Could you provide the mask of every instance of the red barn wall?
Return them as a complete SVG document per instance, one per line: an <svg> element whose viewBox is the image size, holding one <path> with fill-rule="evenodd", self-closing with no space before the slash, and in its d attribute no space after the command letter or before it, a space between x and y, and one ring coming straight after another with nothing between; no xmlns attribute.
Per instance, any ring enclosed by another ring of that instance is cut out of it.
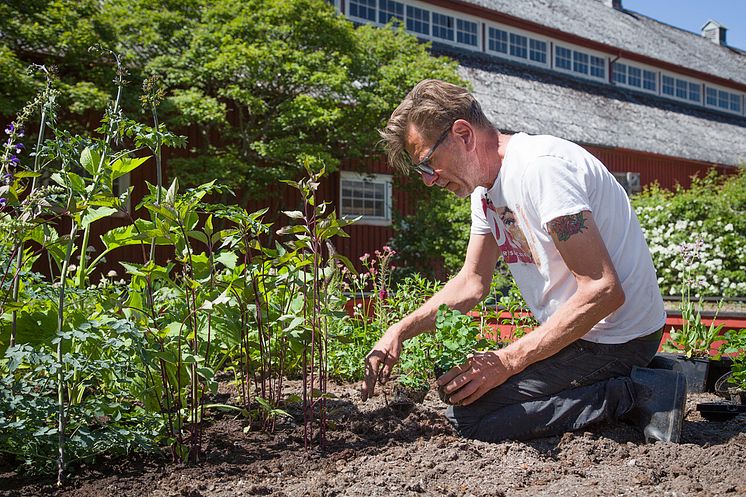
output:
<svg viewBox="0 0 746 497"><path fill-rule="evenodd" d="M736 171L736 167L721 166L713 163L674 158L660 155L630 150L604 147L589 145L583 145L586 149L604 163L611 172L639 172L642 187L656 181L664 188L673 189L677 183L687 189L690 185L692 176L697 175L702 176L713 166L721 173L728 173Z"/></svg>

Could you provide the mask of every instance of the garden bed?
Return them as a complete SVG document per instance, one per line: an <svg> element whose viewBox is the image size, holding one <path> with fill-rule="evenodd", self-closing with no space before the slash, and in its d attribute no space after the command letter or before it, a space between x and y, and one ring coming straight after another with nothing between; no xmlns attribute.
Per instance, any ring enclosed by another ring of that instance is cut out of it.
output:
<svg viewBox="0 0 746 497"><path fill-rule="evenodd" d="M360 402L356 384L329 385L337 399L330 401L330 427L324 451L303 451L303 425L285 422L274 435L257 432L244 433L245 420L227 415L217 415L205 435L203 462L195 466L171 465L155 457L108 461L82 468L67 488L52 492L56 496L166 496L215 497L245 495L306 496L348 496L435 495L439 496L560 495L746 495L746 415L723 423L705 422L695 409L696 403L717 400L712 394L689 395L682 444L644 444L641 434L625 424L602 424L591 430L543 439L528 443L514 442L491 444L458 438L443 417L444 406L431 389L424 402L405 417L387 407L382 394L365 403ZM51 493L55 480L21 479L11 472L0 472L1 495L25 497Z"/></svg>

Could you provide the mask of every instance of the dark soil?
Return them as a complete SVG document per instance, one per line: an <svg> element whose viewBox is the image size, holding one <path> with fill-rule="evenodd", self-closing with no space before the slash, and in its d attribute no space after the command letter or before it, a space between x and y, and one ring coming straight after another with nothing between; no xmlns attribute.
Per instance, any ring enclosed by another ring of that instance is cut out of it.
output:
<svg viewBox="0 0 746 497"><path fill-rule="evenodd" d="M355 385L339 385L329 388L338 397L330 402L329 425L325 449L303 450L303 426L286 422L272 435L256 432L243 433L247 420L219 414L206 430L203 462L195 466L174 465L154 457L135 457L119 461L103 461L79 469L66 488L55 491L52 480L18 478L14 473L0 470L0 496L55 496L217 497L264 495L271 496L455 496L618 495L633 496L746 495L746 415L726 422L707 422L694 409L698 402L719 400L712 394L690 394L682 444L645 444L639 432L624 424L603 424L586 431L529 442L486 443L461 439L454 433L442 414L445 407L432 389L423 403L407 413L387 406L383 394L363 404Z"/></svg>

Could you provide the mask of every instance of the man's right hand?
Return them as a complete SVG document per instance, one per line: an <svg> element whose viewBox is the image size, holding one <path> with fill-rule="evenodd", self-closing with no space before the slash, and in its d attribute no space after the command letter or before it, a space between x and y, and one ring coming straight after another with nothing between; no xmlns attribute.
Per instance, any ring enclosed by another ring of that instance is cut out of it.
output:
<svg viewBox="0 0 746 497"><path fill-rule="evenodd" d="M376 383L378 380L382 385L387 381L395 364L399 359L402 347L402 341L398 332L392 327L382 336L365 359L365 377L361 387L361 397L364 402L373 396Z"/></svg>

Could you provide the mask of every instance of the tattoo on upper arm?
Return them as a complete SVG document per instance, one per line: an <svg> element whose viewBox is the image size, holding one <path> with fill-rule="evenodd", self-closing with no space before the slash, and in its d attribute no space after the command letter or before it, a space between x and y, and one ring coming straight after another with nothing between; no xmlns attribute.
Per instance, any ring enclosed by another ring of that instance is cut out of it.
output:
<svg viewBox="0 0 746 497"><path fill-rule="evenodd" d="M568 240L573 235L580 233L587 228L582 212L576 214L559 217L549 222L548 226L551 231L556 233L559 240L564 241Z"/></svg>

